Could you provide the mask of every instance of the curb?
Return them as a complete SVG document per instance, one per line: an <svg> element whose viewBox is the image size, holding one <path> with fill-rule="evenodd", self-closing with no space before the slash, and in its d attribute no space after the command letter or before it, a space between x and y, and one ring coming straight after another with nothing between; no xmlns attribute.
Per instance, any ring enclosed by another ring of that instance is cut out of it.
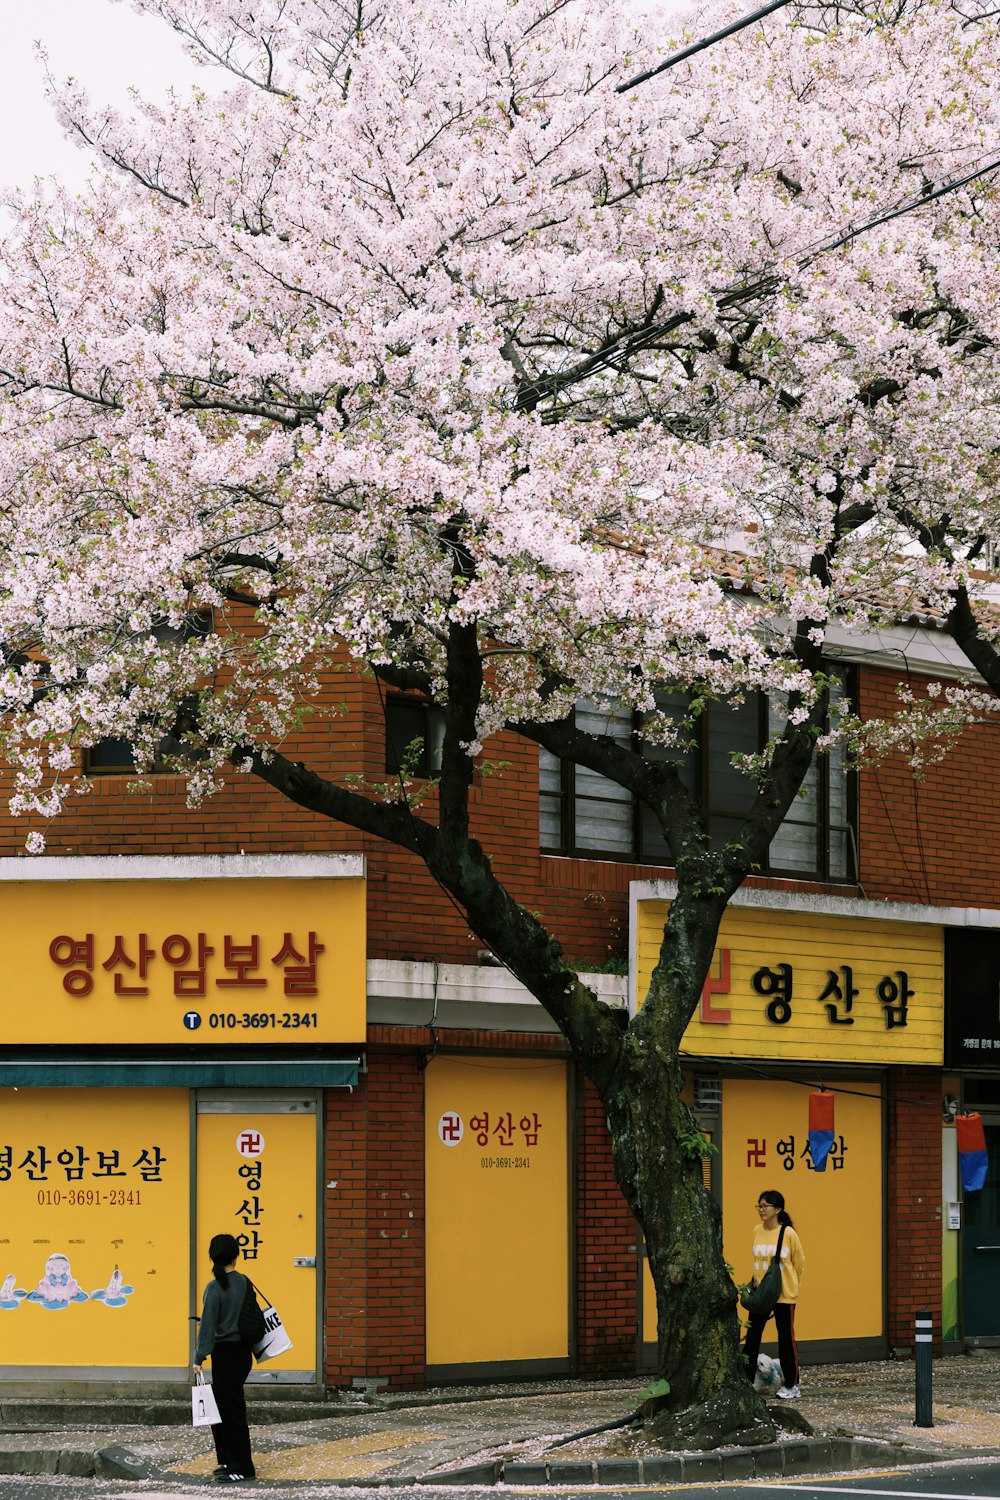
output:
<svg viewBox="0 0 1000 1500"><path fill-rule="evenodd" d="M417 1409L439 1405L471 1405L485 1402L529 1399L550 1395L556 1396L585 1394L589 1392L622 1393L626 1405L636 1403L641 1382L634 1379L613 1380L609 1382L572 1379L561 1382L557 1378L550 1382L526 1382L518 1385L514 1394L507 1384L484 1385L473 1390L463 1387L436 1387L423 1391L407 1391L395 1393L373 1393L357 1405L363 1410L394 1410Z"/></svg>
<svg viewBox="0 0 1000 1500"><path fill-rule="evenodd" d="M0 1400L0 1433L64 1432L68 1430L91 1427L119 1429L126 1426L191 1426L190 1398L187 1394L183 1401L168 1398L139 1401L128 1400L100 1403L84 1400L65 1400L45 1406L33 1401ZM255 1426L264 1426L360 1415L372 1410L364 1404L292 1400L281 1402L254 1399L252 1386L247 1409Z"/></svg>
<svg viewBox="0 0 1000 1500"><path fill-rule="evenodd" d="M39 1449L26 1450L0 1451L0 1475L13 1475L25 1477L61 1475L85 1478L95 1477L95 1456L93 1451L74 1449Z"/></svg>
<svg viewBox="0 0 1000 1500"><path fill-rule="evenodd" d="M472 1465L422 1474L400 1473L322 1481L329 1489L479 1486L626 1486L640 1484L709 1484L723 1481L767 1479L866 1469L887 1464L893 1467L942 1464L958 1457L875 1439L843 1437L812 1437L752 1447L631 1459L523 1461L499 1458ZM0 1450L0 1474L26 1477L60 1475L84 1478L148 1480L183 1477L166 1473L120 1445L97 1450L67 1449ZM999 1457L1000 1449L963 1449L962 1458ZM191 1485L201 1485L201 1476L191 1476ZM284 1481L298 1486L312 1481Z"/></svg>
<svg viewBox="0 0 1000 1500"><path fill-rule="evenodd" d="M818 1471L865 1468L888 1461L894 1465L940 1462L935 1455L874 1440L846 1438L812 1438L723 1451L664 1456L659 1458L523 1462L502 1460L419 1476L409 1483L425 1485L554 1485L600 1485L617 1486L648 1483L708 1483L724 1480L786 1477Z"/></svg>

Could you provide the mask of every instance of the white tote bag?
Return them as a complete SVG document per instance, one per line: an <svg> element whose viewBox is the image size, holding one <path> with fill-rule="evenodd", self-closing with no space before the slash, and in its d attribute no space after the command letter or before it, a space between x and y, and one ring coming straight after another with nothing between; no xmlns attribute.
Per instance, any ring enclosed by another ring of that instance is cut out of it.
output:
<svg viewBox="0 0 1000 1500"><path fill-rule="evenodd" d="M203 1373L199 1371L197 1375L197 1382L192 1388L192 1422L195 1427L201 1427L219 1424L220 1418L215 1396L211 1384L204 1381Z"/></svg>
<svg viewBox="0 0 1000 1500"><path fill-rule="evenodd" d="M274 1358L292 1348L292 1344L276 1307L270 1304L264 1311L265 1333L262 1339L253 1346L253 1352L258 1364Z"/></svg>

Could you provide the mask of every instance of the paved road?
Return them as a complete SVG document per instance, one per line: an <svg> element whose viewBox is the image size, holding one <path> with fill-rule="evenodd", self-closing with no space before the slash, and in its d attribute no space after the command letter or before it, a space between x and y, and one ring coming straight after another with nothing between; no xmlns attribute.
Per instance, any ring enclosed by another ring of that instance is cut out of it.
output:
<svg viewBox="0 0 1000 1500"><path fill-rule="evenodd" d="M240 1494L266 1500L508 1500L537 1500L542 1495L554 1500L651 1500L667 1494L689 1500L760 1500L768 1491L784 1500L889 1500L1000 1500L1000 1463L992 1459L925 1465L889 1472L840 1473L819 1479L769 1480L709 1485L652 1485L621 1488L506 1487L469 1489L447 1486L425 1486L348 1489L317 1482L284 1483L264 1482L238 1489ZM0 1476L0 1500L189 1500L218 1492L208 1483L193 1481L104 1481L57 1477L35 1479Z"/></svg>

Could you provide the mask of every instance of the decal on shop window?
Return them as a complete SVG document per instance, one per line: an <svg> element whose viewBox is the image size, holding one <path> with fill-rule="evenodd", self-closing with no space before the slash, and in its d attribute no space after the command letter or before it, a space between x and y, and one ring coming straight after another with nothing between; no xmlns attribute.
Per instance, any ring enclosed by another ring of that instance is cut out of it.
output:
<svg viewBox="0 0 1000 1500"><path fill-rule="evenodd" d="M64 1311L73 1305L93 1301L100 1302L111 1308L125 1307L135 1288L125 1282L118 1266L114 1267L106 1285L87 1294L74 1275L68 1257L61 1253L53 1253L47 1258L42 1276L36 1286L30 1291L23 1287L16 1287L16 1273L9 1273L0 1286L0 1310L18 1310L24 1302L38 1305L47 1311Z"/></svg>
<svg viewBox="0 0 1000 1500"><path fill-rule="evenodd" d="M439 1119L437 1128L439 1140L447 1147L455 1147L462 1141L464 1134L464 1123L460 1115L455 1112L450 1111L442 1114Z"/></svg>
<svg viewBox="0 0 1000 1500"><path fill-rule="evenodd" d="M491 1146L496 1154L480 1156L481 1168L505 1168L526 1169L532 1166L532 1157L515 1153L537 1147L542 1124L537 1111L526 1113L515 1120L516 1111L504 1110L492 1113L484 1110L471 1115L468 1122L469 1131L475 1135L476 1144L481 1147ZM438 1139L446 1147L455 1148L464 1140L466 1132L465 1121L456 1111L446 1111L438 1118L437 1129Z"/></svg>
<svg viewBox="0 0 1000 1500"><path fill-rule="evenodd" d="M10 1181L15 1170L30 1180L42 1182L58 1181L75 1182L92 1179L124 1178L137 1169L142 1181L150 1184L163 1182L162 1170L167 1158L158 1145L142 1148L134 1161L123 1166L119 1149L97 1150L89 1154L80 1143L54 1151L42 1144L27 1149L22 1159L15 1164L14 1157L19 1154L9 1145L0 1146L0 1185ZM59 1206L64 1200L71 1207L98 1206L103 1203L117 1208L140 1204L139 1189L127 1195L121 1190L103 1195L97 1190L80 1190L65 1193L39 1193L38 1204Z"/></svg>

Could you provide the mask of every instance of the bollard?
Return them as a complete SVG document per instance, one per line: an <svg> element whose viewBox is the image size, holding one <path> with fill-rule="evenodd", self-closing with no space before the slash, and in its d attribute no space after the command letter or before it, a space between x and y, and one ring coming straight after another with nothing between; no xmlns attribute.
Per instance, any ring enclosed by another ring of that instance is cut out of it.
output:
<svg viewBox="0 0 1000 1500"><path fill-rule="evenodd" d="M928 1427L934 1426L932 1412L932 1319L930 1310L922 1310L915 1313L915 1353L916 1401L915 1426Z"/></svg>

